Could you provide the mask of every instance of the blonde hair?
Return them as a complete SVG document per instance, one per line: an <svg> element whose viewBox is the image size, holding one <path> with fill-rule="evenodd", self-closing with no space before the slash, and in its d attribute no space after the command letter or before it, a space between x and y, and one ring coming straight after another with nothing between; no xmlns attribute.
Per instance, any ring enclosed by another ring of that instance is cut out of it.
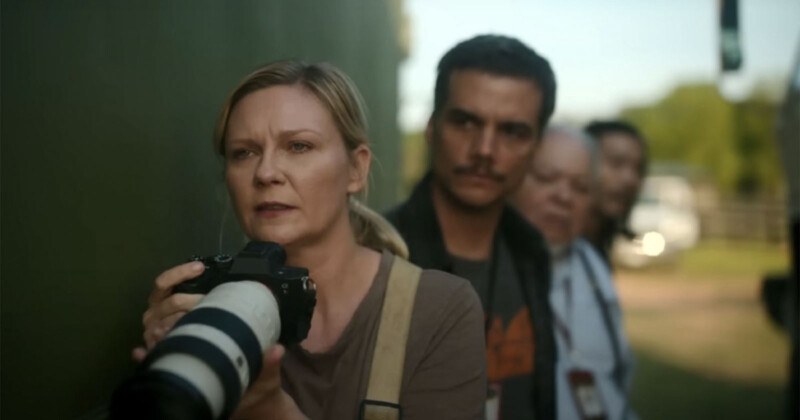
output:
<svg viewBox="0 0 800 420"><path fill-rule="evenodd" d="M332 116L344 140L345 147L349 153L362 145L368 146L366 118L362 99L355 85L348 76L332 65L323 63L311 64L293 60L270 63L247 76L243 80L230 94L221 111L215 127L213 141L215 152L225 156L225 135L230 114L237 103L250 93L273 86L288 85L299 85L309 90L323 103ZM361 245L376 249L387 249L391 252L404 258L408 258L409 252L406 244L395 228L383 217L369 208L354 196L349 196L348 201L350 223L357 242Z"/></svg>

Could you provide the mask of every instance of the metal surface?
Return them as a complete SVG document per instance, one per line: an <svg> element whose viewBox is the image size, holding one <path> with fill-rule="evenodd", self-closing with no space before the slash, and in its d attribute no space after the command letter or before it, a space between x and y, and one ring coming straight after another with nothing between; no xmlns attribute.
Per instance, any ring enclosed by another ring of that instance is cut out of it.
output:
<svg viewBox="0 0 800 420"><path fill-rule="evenodd" d="M2 211L2 385L1 418L74 418L107 400L114 386L132 369L130 350L141 341L141 318L155 275L195 254L206 255L239 249L244 243L227 208L221 166L212 153L211 137L216 115L225 97L243 75L267 61L289 57L331 62L352 76L367 101L374 151L381 164L372 177L371 202L380 211L395 201L398 188L397 67L401 54L389 5L369 0L236 2L189 1L124 3L95 0L68 3L21 0L2 1Z"/></svg>

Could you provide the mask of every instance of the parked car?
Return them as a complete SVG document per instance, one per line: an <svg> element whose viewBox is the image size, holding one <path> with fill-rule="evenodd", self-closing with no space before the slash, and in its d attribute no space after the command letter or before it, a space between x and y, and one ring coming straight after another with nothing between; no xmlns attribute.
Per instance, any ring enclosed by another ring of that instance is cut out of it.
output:
<svg viewBox="0 0 800 420"><path fill-rule="evenodd" d="M642 267L653 263L672 260L683 250L693 247L698 241L700 232L699 219L696 211L693 191L688 181L684 177L669 175L654 175L646 178L639 199L633 208L628 222L632 237L620 236L615 242L612 254L615 261L620 265L633 268Z"/></svg>

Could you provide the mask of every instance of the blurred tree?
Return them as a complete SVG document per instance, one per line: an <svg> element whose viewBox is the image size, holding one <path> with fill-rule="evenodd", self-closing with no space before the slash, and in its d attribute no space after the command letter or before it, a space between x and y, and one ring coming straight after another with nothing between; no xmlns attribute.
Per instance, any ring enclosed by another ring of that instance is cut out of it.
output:
<svg viewBox="0 0 800 420"><path fill-rule="evenodd" d="M713 84L688 84L676 88L663 99L651 105L624 109L620 116L638 126L649 140L651 160L683 162L707 170L724 193L735 194L773 193L777 191L782 180L776 157L774 125L776 110L776 101L763 89L757 88L743 101L734 104L724 99Z"/></svg>
<svg viewBox="0 0 800 420"><path fill-rule="evenodd" d="M408 197L416 184L425 173L428 167L428 146L425 139L424 131L409 133L404 134L402 150L403 154L402 187L402 191L403 197Z"/></svg>
<svg viewBox="0 0 800 420"><path fill-rule="evenodd" d="M737 144L742 163L737 185L737 191L746 194L752 194L762 191L773 192L780 186L783 174L777 154L775 136L775 125L777 109L777 103L767 90L757 87L745 101L736 104L738 129Z"/></svg>

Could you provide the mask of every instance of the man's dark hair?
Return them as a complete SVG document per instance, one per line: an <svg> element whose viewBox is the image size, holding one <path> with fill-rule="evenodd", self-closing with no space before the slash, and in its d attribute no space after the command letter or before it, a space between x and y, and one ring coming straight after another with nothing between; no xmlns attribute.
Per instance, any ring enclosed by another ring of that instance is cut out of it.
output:
<svg viewBox="0 0 800 420"><path fill-rule="evenodd" d="M648 161L648 148L646 140L639 130L634 125L622 120L605 120L601 121L594 121L588 124L584 129L587 133L599 143L601 143L606 135L615 133L627 135L635 140L641 147L643 151L645 168Z"/></svg>
<svg viewBox="0 0 800 420"><path fill-rule="evenodd" d="M645 141L639 130L634 126L626 121L618 120L608 120L604 121L593 121L585 127L585 130L600 143L605 135L613 133L619 133L627 135L636 139L636 140L644 145Z"/></svg>
<svg viewBox="0 0 800 420"><path fill-rule="evenodd" d="M443 56L438 65L438 72L435 89L434 108L434 116L441 110L448 97L450 75L457 70L478 70L499 76L519 77L533 81L542 91L542 107L538 115L539 133L543 131L554 111L556 91L555 75L548 61L533 50L517 39L499 35L479 35L456 45Z"/></svg>

